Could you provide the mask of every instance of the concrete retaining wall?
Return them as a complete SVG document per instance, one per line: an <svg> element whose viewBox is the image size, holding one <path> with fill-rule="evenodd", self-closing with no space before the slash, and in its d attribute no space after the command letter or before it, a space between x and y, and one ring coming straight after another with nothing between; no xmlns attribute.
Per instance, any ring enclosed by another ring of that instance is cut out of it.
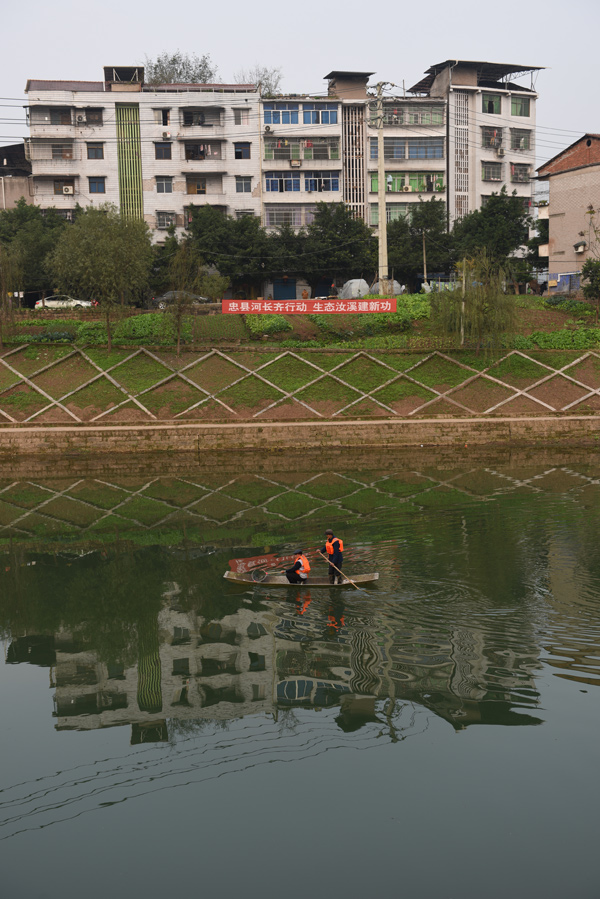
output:
<svg viewBox="0 0 600 899"><path fill-rule="evenodd" d="M86 457L101 454L152 454L157 453L192 454L197 458L206 453L225 452L285 450L293 451L318 448L413 447L425 446L448 447L467 444L476 446L495 445L561 444L583 442L593 445L600 440L600 418L593 416L550 416L530 418L468 419L339 421L263 423L152 425L142 426L0 427L0 459L29 455Z"/></svg>

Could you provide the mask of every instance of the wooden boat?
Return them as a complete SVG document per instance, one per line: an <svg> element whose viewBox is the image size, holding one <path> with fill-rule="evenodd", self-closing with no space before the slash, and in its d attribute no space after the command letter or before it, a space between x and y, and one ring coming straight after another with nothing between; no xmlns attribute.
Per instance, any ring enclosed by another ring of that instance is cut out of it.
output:
<svg viewBox="0 0 600 899"><path fill-rule="evenodd" d="M300 584L290 584L285 575L281 574L264 572L264 570L256 569L251 572L239 573L231 571L225 572L224 578L236 583L257 586L280 587L348 587L352 589L350 582L345 580L340 584L330 584L327 577L309 576L306 581ZM378 580L379 572L355 575L351 579L357 584L367 584Z"/></svg>

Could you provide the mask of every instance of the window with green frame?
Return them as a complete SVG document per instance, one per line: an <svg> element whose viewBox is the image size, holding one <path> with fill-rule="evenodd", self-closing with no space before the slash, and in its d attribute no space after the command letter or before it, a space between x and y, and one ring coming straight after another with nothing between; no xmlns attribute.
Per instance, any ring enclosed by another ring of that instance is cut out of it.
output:
<svg viewBox="0 0 600 899"><path fill-rule="evenodd" d="M482 93L482 112L488 114L494 114L499 115L501 112L501 95L494 93Z"/></svg>
<svg viewBox="0 0 600 899"><path fill-rule="evenodd" d="M511 115L515 116L530 117L530 98L527 97L511 96Z"/></svg>
<svg viewBox="0 0 600 899"><path fill-rule="evenodd" d="M264 144L264 160L284 160L293 159L316 160L323 159L338 160L340 156L340 148L339 137L329 138L298 139L282 138L266 138Z"/></svg>
<svg viewBox="0 0 600 899"><path fill-rule="evenodd" d="M511 129L511 150L531 150L531 131L526 129Z"/></svg>
<svg viewBox="0 0 600 899"><path fill-rule="evenodd" d="M388 223L402 219L409 218L416 204L412 203L386 203L386 218ZM377 203L370 205L370 222L372 226L378 226L379 222L379 209Z"/></svg>
<svg viewBox="0 0 600 899"><path fill-rule="evenodd" d="M440 172L386 172L386 192L410 192L405 190L406 186L413 192L425 193L436 192L440 192L445 189L444 178L444 173ZM378 192L378 176L377 172L371 172L371 192Z"/></svg>

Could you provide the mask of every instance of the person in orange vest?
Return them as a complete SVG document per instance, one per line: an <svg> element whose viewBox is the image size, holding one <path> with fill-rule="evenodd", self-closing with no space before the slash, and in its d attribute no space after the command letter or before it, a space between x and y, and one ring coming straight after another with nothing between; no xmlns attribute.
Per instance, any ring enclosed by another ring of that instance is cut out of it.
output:
<svg viewBox="0 0 600 899"><path fill-rule="evenodd" d="M337 583L342 583L342 577L335 568L342 570L343 560L343 541L334 536L333 530L329 529L325 531L326 537L326 544L321 548L321 553L327 553L329 564L328 574L330 584L335 584L337 579Z"/></svg>
<svg viewBox="0 0 600 899"><path fill-rule="evenodd" d="M302 584L307 582L309 571L310 573L310 565L302 550L297 550L295 553L295 561L293 566L285 571L286 576L290 584Z"/></svg>

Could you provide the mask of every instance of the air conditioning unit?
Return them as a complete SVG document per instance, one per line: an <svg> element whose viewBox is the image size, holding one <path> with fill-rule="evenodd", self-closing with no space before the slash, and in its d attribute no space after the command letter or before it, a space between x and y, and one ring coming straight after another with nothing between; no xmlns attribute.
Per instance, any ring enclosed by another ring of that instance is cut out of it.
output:
<svg viewBox="0 0 600 899"><path fill-rule="evenodd" d="M301 167L302 163L303 162L299 159L291 159L290 162L290 167L296 168Z"/></svg>
<svg viewBox="0 0 600 899"><path fill-rule="evenodd" d="M404 185L402 189L403 192L412 192L412 187L409 185Z"/></svg>
<svg viewBox="0 0 600 899"><path fill-rule="evenodd" d="M83 112L81 113L77 113L76 116L76 123L79 124L85 124L87 120L86 114L87 113Z"/></svg>
<svg viewBox="0 0 600 899"><path fill-rule="evenodd" d="M171 137L171 133L167 131L168 132L163 132L162 135L163 140L166 140L170 138Z"/></svg>
<svg viewBox="0 0 600 899"><path fill-rule="evenodd" d="M64 185L63 188L63 194L66 195L73 195L74 193L74 187L71 185Z"/></svg>
<svg viewBox="0 0 600 899"><path fill-rule="evenodd" d="M502 147L498 147L496 150L496 155L499 157L504 157L505 155L505 149Z"/></svg>

